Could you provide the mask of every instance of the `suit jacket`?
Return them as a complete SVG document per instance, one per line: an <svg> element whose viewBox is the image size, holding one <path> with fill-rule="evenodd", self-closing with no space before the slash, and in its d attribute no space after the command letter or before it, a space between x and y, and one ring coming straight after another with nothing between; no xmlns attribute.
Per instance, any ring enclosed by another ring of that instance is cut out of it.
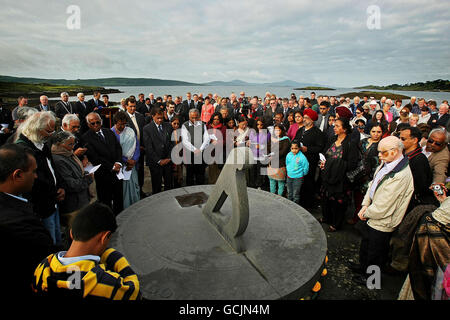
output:
<svg viewBox="0 0 450 320"><path fill-rule="evenodd" d="M58 118L62 119L66 114L71 113L73 114L76 113L76 109L72 103L68 101L67 104L62 101L60 101L56 103L55 108L55 113Z"/></svg>
<svg viewBox="0 0 450 320"><path fill-rule="evenodd" d="M194 101L192 98L189 103L188 100L184 100L182 103L188 111L189 110L191 109L194 108Z"/></svg>
<svg viewBox="0 0 450 320"><path fill-rule="evenodd" d="M436 153L432 153L428 158L429 164L433 174L433 183L441 183L445 184L445 181L447 177L446 171L447 173L448 166L450 159L450 153L447 147L444 147L441 151Z"/></svg>
<svg viewBox="0 0 450 320"><path fill-rule="evenodd" d="M84 105L80 102L82 101L77 101L75 104L75 113L78 113L81 121L81 118L86 118L84 117L88 114L89 108L89 103L84 101Z"/></svg>
<svg viewBox="0 0 450 320"><path fill-rule="evenodd" d="M140 145L144 145L143 141L144 137L143 130L146 123L145 116L138 112L136 112L134 113L136 121L138 125L139 133L139 137ZM137 137L137 129L128 113L129 112L126 112L127 120L127 125L131 128L132 128L136 135Z"/></svg>
<svg viewBox="0 0 450 320"><path fill-rule="evenodd" d="M327 132L329 126L328 122L329 116L328 112L324 117L323 115L319 113L317 122L316 120L315 122L315 126L320 129L320 126L321 124L323 118L325 122L323 129L323 132Z"/></svg>
<svg viewBox="0 0 450 320"><path fill-rule="evenodd" d="M154 106L152 104L148 105L147 106L144 102L143 104L139 104L139 107L136 103L136 111L145 116L145 114L150 113L151 113L151 111Z"/></svg>
<svg viewBox="0 0 450 320"><path fill-rule="evenodd" d="M86 113L89 113L94 111L100 113L96 110L93 109L97 108L101 108L106 107L103 101L99 100L97 100L97 105L92 97L87 103L88 107L88 112Z"/></svg>
<svg viewBox="0 0 450 320"><path fill-rule="evenodd" d="M85 175L81 170L79 165L72 159L63 155L53 154L54 161L57 169L60 173L62 178L62 185L65 191L65 198L60 204L60 213L70 213L80 209L86 205L88 205L90 200L89 191L89 184L93 181L90 175Z"/></svg>
<svg viewBox="0 0 450 320"><path fill-rule="evenodd" d="M22 297L31 297L31 291L30 286L34 270L42 259L48 255L60 249L53 246L53 242L49 233L40 220L33 212L33 205L29 202L27 203L4 193L0 191L0 249L3 255L11 261L21 261L18 263L14 264L14 274L18 276L7 276L2 279L2 285L7 288L10 295L14 295ZM11 265L7 263L2 263L0 267L2 274L10 274L11 270Z"/></svg>
<svg viewBox="0 0 450 320"><path fill-rule="evenodd" d="M450 119L450 114L447 113L447 114L442 115L439 119L439 115L436 115L434 119L433 119L430 118L429 124L434 128L436 128L440 126L445 128L447 124ZM436 122L433 121L435 118Z"/></svg>
<svg viewBox="0 0 450 320"><path fill-rule="evenodd" d="M192 106L193 108L195 107L199 110L200 114L201 114L201 113L203 102L199 101L197 101L197 105L196 107L194 102L192 102Z"/></svg>
<svg viewBox="0 0 450 320"><path fill-rule="evenodd" d="M166 122L162 123L163 134L159 133L156 123L152 121L144 127L144 142L146 153L146 161L148 166L154 166L159 165L158 161L162 159L166 159L170 158L172 146L171 137L172 128L170 124Z"/></svg>
<svg viewBox="0 0 450 320"><path fill-rule="evenodd" d="M112 177L116 174L111 171L116 162L122 163L122 150L120 144L115 135L110 129L100 128L105 138L105 142L100 138L97 133L92 130L88 130L82 137L83 142L87 148L86 154L91 163L95 166L101 164L101 166L95 173L95 177Z"/></svg>
<svg viewBox="0 0 450 320"><path fill-rule="evenodd" d="M42 105L43 104L39 104L39 105L35 107L38 111L51 111L55 112L55 109L50 107L50 105L47 105L47 110L44 109Z"/></svg>

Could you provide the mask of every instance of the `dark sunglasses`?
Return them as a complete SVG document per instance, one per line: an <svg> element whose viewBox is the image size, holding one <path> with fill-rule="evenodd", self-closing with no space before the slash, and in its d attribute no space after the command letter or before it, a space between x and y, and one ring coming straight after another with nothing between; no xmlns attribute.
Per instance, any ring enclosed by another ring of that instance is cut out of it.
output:
<svg viewBox="0 0 450 320"><path fill-rule="evenodd" d="M429 137L428 142L431 144L435 144L435 145L440 147L441 146L445 143L439 142L437 142L430 138Z"/></svg>
<svg viewBox="0 0 450 320"><path fill-rule="evenodd" d="M94 126L95 125L97 125L101 124L101 121L97 121L93 122L90 122L90 124Z"/></svg>

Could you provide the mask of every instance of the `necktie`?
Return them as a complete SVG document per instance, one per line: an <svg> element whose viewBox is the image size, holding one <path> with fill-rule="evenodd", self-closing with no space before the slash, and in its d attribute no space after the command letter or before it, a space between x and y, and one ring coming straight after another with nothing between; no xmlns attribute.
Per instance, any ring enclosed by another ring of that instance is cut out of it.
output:
<svg viewBox="0 0 450 320"><path fill-rule="evenodd" d="M101 131L101 130L97 132L98 135L103 142L105 142L105 139Z"/></svg>
<svg viewBox="0 0 450 320"><path fill-rule="evenodd" d="M161 136L162 138L163 136L163 132L161 124L160 126L159 124L158 129L159 133Z"/></svg>
<svg viewBox="0 0 450 320"><path fill-rule="evenodd" d="M130 116L130 117L136 129L137 137L137 138L140 143L140 132L139 127L137 123L136 119L134 115Z"/></svg>

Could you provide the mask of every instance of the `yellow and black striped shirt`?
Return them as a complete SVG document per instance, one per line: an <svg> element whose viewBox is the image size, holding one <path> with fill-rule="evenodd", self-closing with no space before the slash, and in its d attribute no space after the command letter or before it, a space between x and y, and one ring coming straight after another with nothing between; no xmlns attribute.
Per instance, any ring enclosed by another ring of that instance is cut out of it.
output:
<svg viewBox="0 0 450 320"><path fill-rule="evenodd" d="M103 253L99 262L92 260L82 260L66 265L62 264L58 259L57 254L52 254L42 261L36 269L34 274L33 287L34 292L40 295L58 297L65 296L94 299L127 300L133 300L140 299L139 286L139 282L137 276L131 268L129 263L123 255L114 249L110 248Z"/></svg>

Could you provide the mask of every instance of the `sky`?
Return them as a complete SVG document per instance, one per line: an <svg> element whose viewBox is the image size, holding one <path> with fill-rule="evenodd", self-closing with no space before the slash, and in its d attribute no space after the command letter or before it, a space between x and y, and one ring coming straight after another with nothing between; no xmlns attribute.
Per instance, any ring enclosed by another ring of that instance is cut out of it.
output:
<svg viewBox="0 0 450 320"><path fill-rule="evenodd" d="M24 77L77 79L116 77L139 77L178 80L199 83L211 81L228 81L236 79L259 83L289 80L340 87L351 87L372 84L379 85L400 84L450 78L450 1L446 0L333 0L239 0L214 1L186 0L145 1L139 0L32 0L28 1L0 0L0 74Z"/></svg>

